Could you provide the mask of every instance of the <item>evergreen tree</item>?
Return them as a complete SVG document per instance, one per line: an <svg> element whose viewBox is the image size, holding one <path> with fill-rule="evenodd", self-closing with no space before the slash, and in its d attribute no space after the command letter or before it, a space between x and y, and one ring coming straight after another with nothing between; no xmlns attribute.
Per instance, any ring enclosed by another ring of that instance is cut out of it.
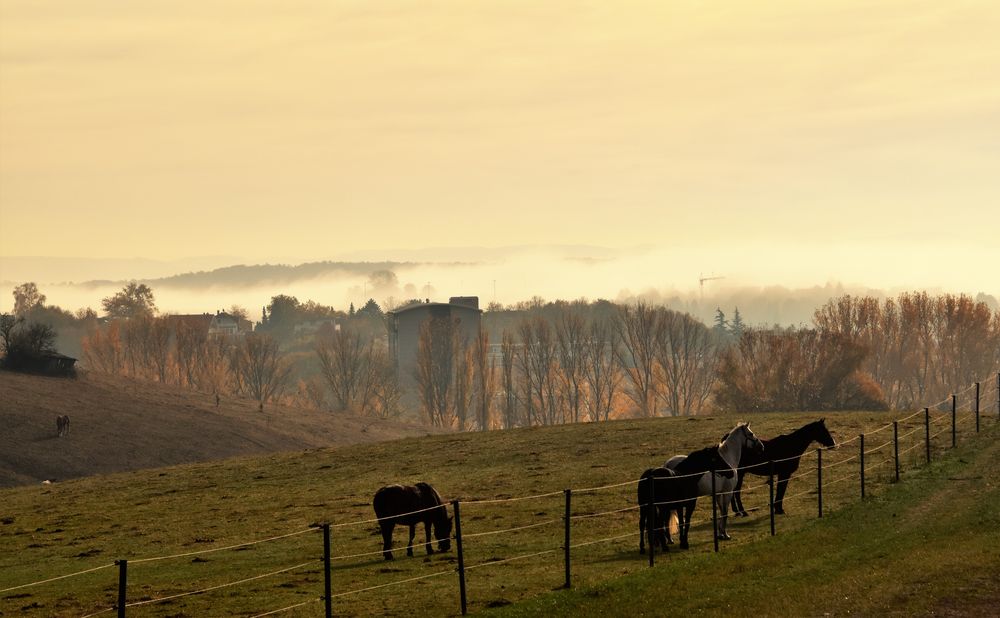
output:
<svg viewBox="0 0 1000 618"><path fill-rule="evenodd" d="M713 330L717 335L724 336L729 335L729 323L721 309L722 308L717 307L716 314L714 319L715 325L713 326Z"/></svg>
<svg viewBox="0 0 1000 618"><path fill-rule="evenodd" d="M734 316L729 327L730 333L737 339L741 337L745 329L745 325L741 317L738 307L734 311Z"/></svg>

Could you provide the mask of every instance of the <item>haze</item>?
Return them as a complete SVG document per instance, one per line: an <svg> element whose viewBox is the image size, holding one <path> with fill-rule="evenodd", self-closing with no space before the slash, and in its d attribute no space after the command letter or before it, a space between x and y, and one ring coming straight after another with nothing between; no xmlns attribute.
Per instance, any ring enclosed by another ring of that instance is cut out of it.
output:
<svg viewBox="0 0 1000 618"><path fill-rule="evenodd" d="M419 288L429 282L442 295L470 293L507 302L525 298L615 297L648 289L698 294L698 276L725 275L725 285L845 285L1000 294L996 276L1000 154L1000 8L993 2L498 2L148 2L0 0L0 280L79 281L78 274L41 276L24 255L178 263L175 273L227 264L345 259L400 260L420 249L479 266L398 275ZM281 291L341 306L364 281L349 281L337 288L260 289L254 297L171 300L167 290L157 290L161 309L185 310L236 300L254 308ZM137 262L96 278L164 276ZM577 256L531 249L556 245L600 248ZM467 247L520 248L485 262ZM103 291L64 302L68 306L98 306ZM54 303L63 288L43 289Z"/></svg>

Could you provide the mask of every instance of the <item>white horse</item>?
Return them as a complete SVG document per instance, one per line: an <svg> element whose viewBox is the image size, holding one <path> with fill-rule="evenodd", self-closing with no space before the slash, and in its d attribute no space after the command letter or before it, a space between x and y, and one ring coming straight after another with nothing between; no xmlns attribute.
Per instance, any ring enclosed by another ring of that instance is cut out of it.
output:
<svg viewBox="0 0 1000 618"><path fill-rule="evenodd" d="M719 453L734 472L738 468L743 451L747 449L759 455L763 454L764 448L763 444L753 433L749 427L749 423L741 423L724 436L719 446ZM723 540L731 539L727 532L728 507L739 475L734 474L729 478L715 474L716 504L719 515L719 524L716 537ZM698 481L698 496L712 495L712 481L710 472L706 472ZM673 469L686 458L685 454L669 458L662 467Z"/></svg>

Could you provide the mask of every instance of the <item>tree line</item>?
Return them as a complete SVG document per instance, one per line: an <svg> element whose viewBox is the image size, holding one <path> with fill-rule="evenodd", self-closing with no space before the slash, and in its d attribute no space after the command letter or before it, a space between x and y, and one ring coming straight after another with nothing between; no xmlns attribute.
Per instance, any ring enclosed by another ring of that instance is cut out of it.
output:
<svg viewBox="0 0 1000 618"><path fill-rule="evenodd" d="M812 325L793 328L749 326L737 309L729 320L720 308L711 327L688 314L643 302L618 304L603 300L547 303L537 298L511 307L489 306L478 332L470 337L453 319L430 318L420 328L416 365L411 375L400 376L388 347L383 312L373 299L357 310L342 311L280 294L270 300L254 330L232 336L210 333L207 320L159 314L151 288L134 282L101 301L103 316L87 309L74 315L49 305L33 283L15 287L15 312L4 318L3 346L15 331L27 333L32 323L69 324L82 331L79 348L88 369L178 385L207 393L248 397L263 404L277 401L316 409L353 412L382 417L411 414L432 425L468 431L605 420L623 416L689 415L715 411L758 411L909 408L945 398L951 388L981 378L1000 366L1000 311L964 295L905 293L893 298L841 296L816 309ZM321 325L314 331L296 331L295 326L307 320ZM244 319L247 312L237 307L229 312Z"/></svg>

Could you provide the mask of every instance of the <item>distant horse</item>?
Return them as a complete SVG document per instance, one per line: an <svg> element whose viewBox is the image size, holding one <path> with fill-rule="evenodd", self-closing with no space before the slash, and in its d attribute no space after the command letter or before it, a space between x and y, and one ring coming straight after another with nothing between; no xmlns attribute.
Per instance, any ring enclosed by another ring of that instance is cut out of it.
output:
<svg viewBox="0 0 1000 618"><path fill-rule="evenodd" d="M62 437L68 435L69 429L69 419L68 415L57 415L57 437Z"/></svg>
<svg viewBox="0 0 1000 618"><path fill-rule="evenodd" d="M391 485L380 488L374 495L373 504L383 539L383 555L385 560L392 560L392 534L396 524L409 526L408 556L413 556L413 543L416 525L422 522L425 528L426 541L425 546L428 554L434 554L431 542L431 528L433 524L435 537L441 552L450 550L450 538L452 527L452 518L448 516L446 507L437 491L427 483L419 482L414 486Z"/></svg>
<svg viewBox="0 0 1000 618"><path fill-rule="evenodd" d="M733 473L738 466L744 452L750 452L763 453L764 445L753 433L749 427L749 423L741 423L724 436L719 446L719 454L724 459L731 474L726 476L717 473L715 485L716 495L716 505L719 513L717 535L718 539L727 540L731 538L727 531L728 509L730 501L730 495L736 485L736 479ZM712 481L710 472L700 476L697 486L698 496L710 495L712 491ZM664 462L664 467L674 469L684 461L685 456L675 456Z"/></svg>
<svg viewBox="0 0 1000 618"><path fill-rule="evenodd" d="M655 529L653 543L659 543L663 551L667 551L667 543L670 537L669 523L675 513L679 524L681 549L688 549L688 534L691 516L697 504L699 473L716 470L725 478L733 478L733 471L719 453L719 444L690 453L675 469L661 468L647 469L641 476L637 488L637 501L640 506L640 553L645 553L645 530L647 525Z"/></svg>
<svg viewBox="0 0 1000 618"><path fill-rule="evenodd" d="M784 434L768 440L764 440L764 454L743 452L739 465L740 469L732 498L733 514L748 516L741 499L741 490L744 477L747 472L760 476L769 476L768 461L773 461L773 470L778 479L774 503L775 514L784 514L783 500L790 478L799 467L800 458L814 440L826 447L835 447L835 441L825 425L825 419L809 423L788 434Z"/></svg>

